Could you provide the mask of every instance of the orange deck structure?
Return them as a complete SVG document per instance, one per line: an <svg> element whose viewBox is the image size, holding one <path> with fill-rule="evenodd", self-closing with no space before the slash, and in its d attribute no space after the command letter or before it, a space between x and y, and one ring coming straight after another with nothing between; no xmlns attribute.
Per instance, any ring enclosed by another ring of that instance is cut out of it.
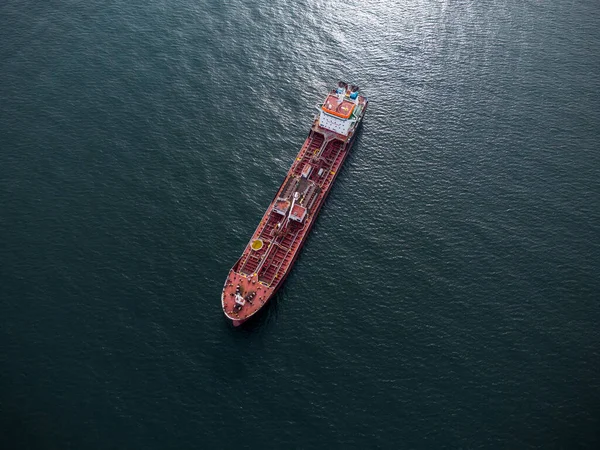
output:
<svg viewBox="0 0 600 450"><path fill-rule="evenodd" d="M355 104L349 101L343 100L340 103L335 95L329 95L326 100L323 106L323 111L332 115L346 119L348 119L351 115L355 106Z"/></svg>
<svg viewBox="0 0 600 450"><path fill-rule="evenodd" d="M221 297L224 314L237 326L247 320L263 307L274 295L290 271L312 227L337 175L355 140L356 132L368 105L367 98L357 93L359 88L340 82L337 89L331 90L324 103L318 106L319 112L302 147L273 200L264 215L241 256L230 270L224 285Z"/></svg>

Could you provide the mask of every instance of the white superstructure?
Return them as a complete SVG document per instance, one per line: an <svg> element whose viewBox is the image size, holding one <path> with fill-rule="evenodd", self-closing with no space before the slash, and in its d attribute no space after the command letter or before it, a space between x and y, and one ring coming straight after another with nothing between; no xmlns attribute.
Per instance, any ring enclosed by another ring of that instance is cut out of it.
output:
<svg viewBox="0 0 600 450"><path fill-rule="evenodd" d="M349 87L346 83L340 82L337 89L330 93L323 104L317 107L319 111L319 126L323 128L345 136L349 135L358 122L363 106L359 103L358 86L353 86Z"/></svg>

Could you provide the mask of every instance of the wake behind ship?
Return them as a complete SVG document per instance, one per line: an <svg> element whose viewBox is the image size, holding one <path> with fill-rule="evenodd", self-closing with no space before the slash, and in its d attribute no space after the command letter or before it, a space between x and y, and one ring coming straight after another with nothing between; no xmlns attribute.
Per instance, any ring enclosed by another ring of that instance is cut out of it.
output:
<svg viewBox="0 0 600 450"><path fill-rule="evenodd" d="M318 113L315 118L309 134L277 193L268 208L241 256L230 270L224 285L221 297L223 312L237 326L256 314L274 295L290 271L312 227L338 173L355 140L358 127L364 116L368 103L367 98L361 94L358 87L340 81L337 88L331 90L322 104L317 105Z"/></svg>

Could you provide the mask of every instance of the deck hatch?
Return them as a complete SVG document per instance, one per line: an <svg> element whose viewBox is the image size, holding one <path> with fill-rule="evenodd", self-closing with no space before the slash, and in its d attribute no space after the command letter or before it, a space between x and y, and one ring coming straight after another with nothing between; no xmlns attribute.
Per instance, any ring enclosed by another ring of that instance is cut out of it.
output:
<svg viewBox="0 0 600 450"><path fill-rule="evenodd" d="M304 219L307 213L307 211L305 207L301 205L297 204L295 204L292 210L290 215L290 219L298 222L302 222Z"/></svg>
<svg viewBox="0 0 600 450"><path fill-rule="evenodd" d="M275 203L273 207L273 210L279 214L284 215L286 214L290 206L290 204L289 200L282 199L278 199Z"/></svg>

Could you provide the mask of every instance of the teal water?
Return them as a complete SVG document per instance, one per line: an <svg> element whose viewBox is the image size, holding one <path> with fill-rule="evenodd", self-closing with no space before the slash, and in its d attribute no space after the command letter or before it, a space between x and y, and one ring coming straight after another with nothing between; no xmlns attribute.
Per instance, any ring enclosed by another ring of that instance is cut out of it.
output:
<svg viewBox="0 0 600 450"><path fill-rule="evenodd" d="M0 3L0 449L376 448L405 449L591 449L600 447L600 11L598 1L377 1L105 1L101 2L6 0ZM359 84L371 101L363 129L285 286L262 315L242 329L233 329L222 316L219 296L227 271L239 256L307 134L316 104L339 78Z"/></svg>

